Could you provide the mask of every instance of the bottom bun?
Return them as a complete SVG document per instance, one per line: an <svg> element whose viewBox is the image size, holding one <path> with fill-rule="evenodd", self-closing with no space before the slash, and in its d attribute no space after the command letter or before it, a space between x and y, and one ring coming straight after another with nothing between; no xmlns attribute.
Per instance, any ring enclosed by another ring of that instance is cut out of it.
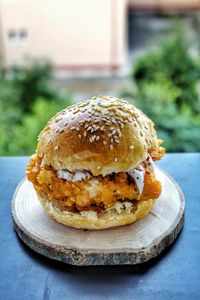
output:
<svg viewBox="0 0 200 300"><path fill-rule="evenodd" d="M116 201L114 205L110 208L99 214L93 211L83 211L79 213L74 213L67 211L62 211L57 208L52 202L45 197L37 193L40 201L44 209L52 218L58 222L70 227L82 229L89 229L98 230L103 229L130 224L142 218L149 213L156 199L151 199L147 201L139 201L132 203L129 201L124 202Z"/></svg>

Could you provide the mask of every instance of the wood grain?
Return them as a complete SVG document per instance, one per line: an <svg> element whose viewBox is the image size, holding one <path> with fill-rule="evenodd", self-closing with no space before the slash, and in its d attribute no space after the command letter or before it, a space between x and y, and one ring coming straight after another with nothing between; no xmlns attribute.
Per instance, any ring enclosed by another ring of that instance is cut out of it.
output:
<svg viewBox="0 0 200 300"><path fill-rule="evenodd" d="M12 200L12 212L14 227L19 236L30 248L39 253L50 258L74 265L108 265L131 264L136 264L144 262L158 255L175 240L183 225L185 204L183 193L173 179L162 170L156 168L156 174L162 183L163 189L160 197L149 214L141 220L129 225L98 231L74 229L65 226L55 221L45 212L41 206L31 183L24 179L18 186Z"/></svg>

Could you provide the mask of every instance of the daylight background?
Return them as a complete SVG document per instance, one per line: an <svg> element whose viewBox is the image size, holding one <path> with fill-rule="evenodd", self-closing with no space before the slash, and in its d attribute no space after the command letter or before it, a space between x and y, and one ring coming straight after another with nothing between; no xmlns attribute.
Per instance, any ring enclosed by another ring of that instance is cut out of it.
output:
<svg viewBox="0 0 200 300"><path fill-rule="evenodd" d="M155 123L159 137L165 141L164 145L168 152L191 152L200 151L200 1L170 0L62 0L0 0L0 155L28 155L35 151L38 134L51 116L68 105L95 95L112 95L118 97L123 97L143 110Z"/></svg>

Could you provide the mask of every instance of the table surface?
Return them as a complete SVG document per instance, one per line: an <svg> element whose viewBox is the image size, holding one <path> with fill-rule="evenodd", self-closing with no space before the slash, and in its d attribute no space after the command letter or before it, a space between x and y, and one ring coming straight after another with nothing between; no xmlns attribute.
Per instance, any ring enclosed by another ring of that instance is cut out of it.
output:
<svg viewBox="0 0 200 300"><path fill-rule="evenodd" d="M18 183L24 176L26 163L28 162L28 157L14 157L0 158L0 218L1 222L0 231L0 299L6 300L39 299L105 299L155 299L186 299L200 299L200 154L167 154L157 165L165 169L180 185L186 197L186 211L184 228L175 243L166 250L158 257L140 265L134 266L75 267L51 260L34 252L21 242L13 229L10 206L13 194Z"/></svg>

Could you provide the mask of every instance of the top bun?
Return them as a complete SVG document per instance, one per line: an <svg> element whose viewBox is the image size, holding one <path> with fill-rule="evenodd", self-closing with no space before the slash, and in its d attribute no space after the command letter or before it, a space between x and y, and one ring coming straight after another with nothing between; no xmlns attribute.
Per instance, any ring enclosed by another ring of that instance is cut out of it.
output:
<svg viewBox="0 0 200 300"><path fill-rule="evenodd" d="M81 102L69 107L58 113L48 123L39 136L39 142L37 148L37 154L42 157L45 164L50 165L55 169L65 169L72 172L79 170L81 171L86 170L91 172L94 176L105 175L115 172L116 173L130 170L137 166L145 157L149 149L158 150L157 138L153 122L144 114L138 109L124 100L108 96L99 96Z"/></svg>

